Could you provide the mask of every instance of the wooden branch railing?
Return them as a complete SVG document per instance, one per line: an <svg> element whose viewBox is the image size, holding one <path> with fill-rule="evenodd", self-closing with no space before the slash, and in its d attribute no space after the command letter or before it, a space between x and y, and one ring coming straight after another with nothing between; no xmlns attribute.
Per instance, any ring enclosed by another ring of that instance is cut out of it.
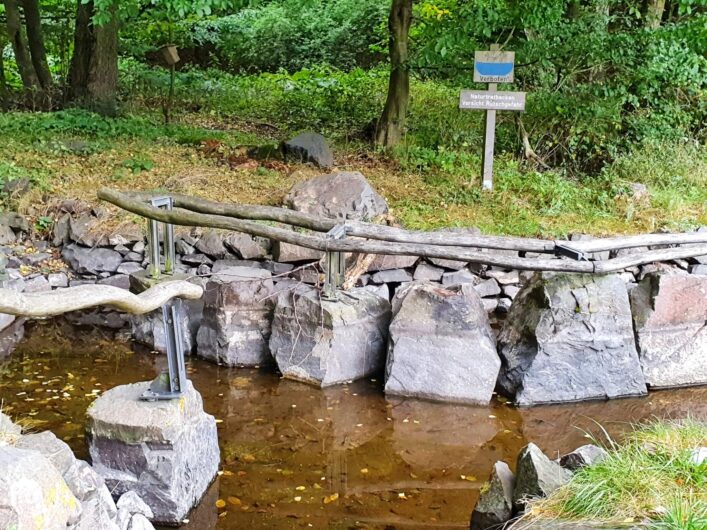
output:
<svg viewBox="0 0 707 530"><path fill-rule="evenodd" d="M140 216L175 225L208 227L237 231L326 252L343 252L377 254L404 255L449 259L490 265L509 269L588 273L607 273L649 263L707 255L707 233L677 234L657 234L574 242L492 236L474 236L444 232L429 233L409 231L398 228L359 222L346 222L350 238L337 240L327 239L318 234L308 234L265 224L256 221L273 221L320 232L328 231L341 222L285 209L265 206L230 205L179 195L170 195L175 201L176 209L169 211L155 208L145 201L158 195L151 193L125 193L103 188L98 194L99 198ZM526 258L502 255L482 251L496 249L543 253L557 253L560 246L587 252L633 248L649 245L671 245L689 243L690 247L681 247L652 250L614 259L599 261L581 261L546 258Z"/></svg>
<svg viewBox="0 0 707 530"><path fill-rule="evenodd" d="M159 308L174 298L199 299L203 294L203 287L184 281L169 281L156 285L137 295L121 288L105 285L85 285L41 293L20 293L4 288L0 297L0 313L21 316L43 318L61 315L70 312L100 306L111 306L132 314L144 314Z"/></svg>

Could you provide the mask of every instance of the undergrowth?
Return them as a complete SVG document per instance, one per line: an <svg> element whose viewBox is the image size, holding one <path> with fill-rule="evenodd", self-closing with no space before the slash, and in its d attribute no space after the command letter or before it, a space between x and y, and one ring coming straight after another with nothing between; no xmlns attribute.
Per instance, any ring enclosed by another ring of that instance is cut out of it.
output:
<svg viewBox="0 0 707 530"><path fill-rule="evenodd" d="M569 484L559 489L547 499L531 503L529 515L516 528L522 528L524 523L539 518L599 522L615 525L646 522L656 530L705 530L707 526L707 461L698 464L692 455L695 449L707 446L707 424L693 419L678 421L660 421L637 427L621 444L609 441L609 456L601 462L584 468L576 472Z"/></svg>

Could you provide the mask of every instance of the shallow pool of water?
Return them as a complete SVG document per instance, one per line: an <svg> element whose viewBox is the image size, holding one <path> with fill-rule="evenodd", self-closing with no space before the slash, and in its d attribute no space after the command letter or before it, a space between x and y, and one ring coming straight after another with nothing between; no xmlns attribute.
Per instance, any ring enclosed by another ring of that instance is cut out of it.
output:
<svg viewBox="0 0 707 530"><path fill-rule="evenodd" d="M199 508L190 517L189 530L272 528L386 528L466 528L481 485L497 460L513 461L521 446L532 440L550 455L558 455L586 442L586 433L619 435L633 422L656 417L707 417L707 388L655 392L645 398L517 410L499 398L487 407L460 406L384 397L380 377L325 390L281 379L273 370L226 369L192 358L188 364L189 376L204 398L206 410L217 418L222 456L222 473ZM32 430L51 430L70 444L80 458L88 457L84 437L86 407L104 390L120 384L152 379L163 366L164 357L133 351L131 344L99 331L77 330L61 322L30 323L25 338L10 357L0 363L0 396L4 410L14 418L22 418ZM221 509L215 505L219 498L227 503Z"/></svg>

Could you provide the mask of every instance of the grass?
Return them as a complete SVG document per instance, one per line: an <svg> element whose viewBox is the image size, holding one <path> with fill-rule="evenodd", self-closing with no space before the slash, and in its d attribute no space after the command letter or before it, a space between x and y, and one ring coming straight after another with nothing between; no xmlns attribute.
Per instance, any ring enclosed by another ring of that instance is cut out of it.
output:
<svg viewBox="0 0 707 530"><path fill-rule="evenodd" d="M654 530L707 530L707 461L698 466L692 459L692 450L707 446L707 424L693 419L679 421L659 421L638 427L619 445L610 440L608 457L600 463L582 469L575 474L570 483L546 499L531 504L529 513L516 527L520 528L537 518L599 522L609 525L622 525L645 522Z"/></svg>
<svg viewBox="0 0 707 530"><path fill-rule="evenodd" d="M480 159L473 149L420 148L411 136L401 148L389 156L374 152L360 142L342 140L334 147L340 170L361 171L388 201L394 215L402 224L415 229L433 229L450 226L479 226L485 233L560 238L574 231L600 235L646 232L662 229L684 230L707 224L707 149L684 144L658 147L621 158L597 177L571 177L558 170L538 171L519 162L514 156L501 154L496 160L496 190L492 193L481 193L478 178ZM33 191L19 201L10 201L5 207L44 216L50 202L59 198L78 198L94 204L96 190L102 186L136 190L161 189L234 202L277 205L293 184L321 173L311 166L251 164L233 168L203 153L200 144L207 139L218 142L225 155L241 153L237 146L272 143L291 134L253 121L240 121L210 112L182 113L175 124L165 128L157 114L146 112L109 120L77 109L48 114L7 113L0 116L0 129L4 134L0 150L0 181L28 177L34 184ZM634 200L627 191L631 182L642 182L650 189L650 199Z"/></svg>

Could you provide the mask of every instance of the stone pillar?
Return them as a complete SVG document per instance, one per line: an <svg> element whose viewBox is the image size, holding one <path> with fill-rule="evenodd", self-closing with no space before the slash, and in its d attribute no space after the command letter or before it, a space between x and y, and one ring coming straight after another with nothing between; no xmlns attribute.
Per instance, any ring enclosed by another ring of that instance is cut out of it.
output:
<svg viewBox="0 0 707 530"><path fill-rule="evenodd" d="M270 337L272 316L276 297L271 273L263 269L239 266L225 269L212 277L206 284L202 322L197 335L197 352L199 356L221 365L232 366L252 366L272 364L268 341Z"/></svg>
<svg viewBox="0 0 707 530"><path fill-rule="evenodd" d="M88 410L89 449L94 468L104 479L111 493L117 497L128 491L135 491L153 511L155 523L172 525L180 523L200 500L215 477L219 467L220 457L215 419L204 412L201 397L189 381L184 396L177 400L150 402L140 401L139 397L149 387L150 381L114 387L97 399Z"/></svg>
<svg viewBox="0 0 707 530"><path fill-rule="evenodd" d="M510 397L522 406L646 395L647 390L636 347L627 287L617 274L605 275L537 273L516 297L498 339L498 348L502 363L498 386Z"/></svg>
<svg viewBox="0 0 707 530"><path fill-rule="evenodd" d="M442 401L477 404L487 404L491 399L498 375L501 363L497 353L495 340L486 311L479 296L470 284L448 288L426 282L408 284L397 291L393 301L394 317L390 326L385 383L385 394L414 397Z"/></svg>
<svg viewBox="0 0 707 530"><path fill-rule="evenodd" d="M162 310L159 309L143 315L129 315L132 331L132 335L135 341L161 353L166 353L166 338ZM197 331L201 321L204 303L203 298L198 300L185 300L181 302L182 308L180 315L183 343L185 350L185 355L195 350ZM136 294L141 293L160 282L179 280L188 280L196 282L202 282L200 278L194 278L185 274L163 275L158 279L151 278L147 271L140 271L130 275L130 291Z"/></svg>
<svg viewBox="0 0 707 530"><path fill-rule="evenodd" d="M390 304L387 300L362 288L339 292L337 300L324 300L318 290L302 287L292 291L280 293L273 321L270 349L283 375L288 378L302 381L324 387L362 378L382 370L385 358L387 331L391 313Z"/></svg>

